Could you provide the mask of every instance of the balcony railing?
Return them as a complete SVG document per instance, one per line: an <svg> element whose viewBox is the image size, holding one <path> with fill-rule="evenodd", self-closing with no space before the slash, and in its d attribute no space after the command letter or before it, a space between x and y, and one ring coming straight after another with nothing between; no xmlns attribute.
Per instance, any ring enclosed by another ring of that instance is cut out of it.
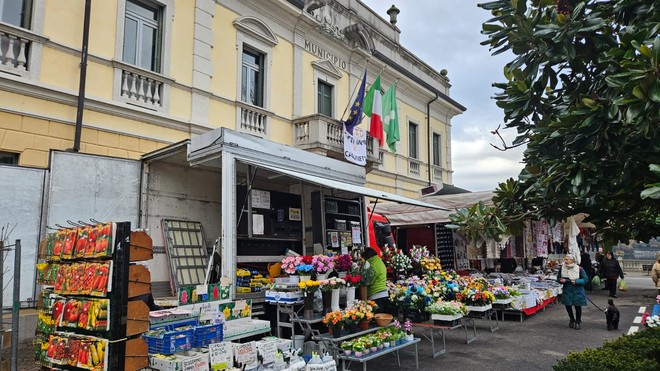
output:
<svg viewBox="0 0 660 371"><path fill-rule="evenodd" d="M165 101L165 89L168 83L168 79L160 74L145 70L122 62L114 61L114 65L119 84L119 99L125 102L150 109L159 110L163 110Z"/></svg>
<svg viewBox="0 0 660 371"><path fill-rule="evenodd" d="M409 175L415 176L419 177L421 172L420 173L421 164L420 162L412 159L409 159L408 164L408 171Z"/></svg>
<svg viewBox="0 0 660 371"><path fill-rule="evenodd" d="M237 102L238 117L237 126L237 131L243 132L261 137L267 137L269 132L268 120L271 113L261 108L241 102Z"/></svg>
<svg viewBox="0 0 660 371"><path fill-rule="evenodd" d="M293 141L295 147L337 159L344 159L343 128L341 122L319 114L302 117L293 121L294 128L293 133L294 136ZM367 134L367 166L380 164L378 140Z"/></svg>
<svg viewBox="0 0 660 371"><path fill-rule="evenodd" d="M0 23L0 70L6 72L21 76L28 75L31 68L31 52L35 45L41 46L47 39L41 36L35 34L27 30L3 23Z"/></svg>
<svg viewBox="0 0 660 371"><path fill-rule="evenodd" d="M443 175L443 169L439 167L435 166L433 166L433 181L438 184L442 184L443 182L442 173Z"/></svg>

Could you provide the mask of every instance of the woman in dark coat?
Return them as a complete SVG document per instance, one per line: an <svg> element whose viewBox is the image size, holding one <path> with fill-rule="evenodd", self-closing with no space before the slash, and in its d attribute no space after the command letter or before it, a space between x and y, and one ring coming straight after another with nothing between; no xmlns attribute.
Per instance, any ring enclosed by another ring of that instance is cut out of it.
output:
<svg viewBox="0 0 660 371"><path fill-rule="evenodd" d="M624 275L619 263L613 256L612 252L608 251L605 256L605 258L601 261L600 270L600 275L602 279L606 279L606 286L609 290L609 297L616 298L617 280L619 277L623 280Z"/></svg>
<svg viewBox="0 0 660 371"><path fill-rule="evenodd" d="M584 287L588 280L587 274L580 266L575 263L575 258L571 255L564 256L564 262L557 277L557 281L563 285L562 298L562 302L565 306L570 320L569 327L579 330L581 326L581 319L582 307L587 305L587 301ZM573 313L573 307L575 307L575 317Z"/></svg>

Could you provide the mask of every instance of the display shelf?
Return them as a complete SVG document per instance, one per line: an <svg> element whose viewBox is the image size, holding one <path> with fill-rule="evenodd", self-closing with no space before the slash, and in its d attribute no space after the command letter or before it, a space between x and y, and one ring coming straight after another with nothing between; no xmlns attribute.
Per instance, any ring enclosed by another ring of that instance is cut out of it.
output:
<svg viewBox="0 0 660 371"><path fill-rule="evenodd" d="M260 256L254 255L256 256L237 256L237 262L240 263L258 263L275 262L279 262L283 260L285 256L281 255L275 256Z"/></svg>
<svg viewBox="0 0 660 371"><path fill-rule="evenodd" d="M354 199L354 200L324 195L319 190L312 193L312 235L314 244L320 244L327 250L331 250L335 251L344 248L351 250L355 247L364 245L366 237L363 213L364 206L361 199ZM354 233L353 228L357 228L358 233Z"/></svg>
<svg viewBox="0 0 660 371"><path fill-rule="evenodd" d="M414 354L416 365L416 369L419 369L418 350L418 343L422 340L419 338L414 338L414 339L392 347L382 349L364 356L358 357L353 355L349 356L342 354L337 357L342 360L342 370L349 370L351 362L358 362L363 364L363 371L367 371L367 362L393 352L396 352L398 365L400 368L401 365L399 357L399 350L406 348L413 345L415 346ZM347 366L347 361L348 363L348 369Z"/></svg>

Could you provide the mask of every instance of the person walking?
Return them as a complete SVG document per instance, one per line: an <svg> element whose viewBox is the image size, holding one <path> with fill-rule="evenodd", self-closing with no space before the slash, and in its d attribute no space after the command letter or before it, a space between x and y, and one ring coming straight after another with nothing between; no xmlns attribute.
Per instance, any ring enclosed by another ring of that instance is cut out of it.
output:
<svg viewBox="0 0 660 371"><path fill-rule="evenodd" d="M579 265L584 269L587 274L588 280L585 286L585 290L589 292L593 290L592 284L592 280L595 274L590 255L586 251L581 256L581 260Z"/></svg>
<svg viewBox="0 0 660 371"><path fill-rule="evenodd" d="M617 259L615 259L611 251L607 251L604 259L602 259L600 267L600 277L606 280L606 286L609 291L609 297L617 298L616 294L617 286L617 280L620 276L621 279L625 278L623 272Z"/></svg>
<svg viewBox="0 0 660 371"><path fill-rule="evenodd" d="M659 254L656 261L653 266L651 272L651 277L654 283L654 284L658 291L658 295L660 296L660 254Z"/></svg>
<svg viewBox="0 0 660 371"><path fill-rule="evenodd" d="M575 258L571 255L564 256L564 263L561 268L560 272L557 277L557 281L563 285L562 296L562 304L565 305L570 320L569 327L578 330L581 328L581 321L582 307L587 305L587 301L584 287L588 280L587 274L582 267L575 263ZM575 307L575 316L572 308Z"/></svg>

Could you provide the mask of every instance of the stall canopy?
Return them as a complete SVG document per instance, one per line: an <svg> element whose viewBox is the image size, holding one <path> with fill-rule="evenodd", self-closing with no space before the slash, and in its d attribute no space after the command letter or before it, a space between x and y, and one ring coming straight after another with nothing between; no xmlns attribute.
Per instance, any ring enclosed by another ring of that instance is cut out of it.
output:
<svg viewBox="0 0 660 371"><path fill-rule="evenodd" d="M464 208L468 208L481 201L486 205L492 205L493 191L484 191L482 192L473 192L456 194L442 195L423 197L418 201L429 204L434 205L437 209L431 209L410 204L406 205L390 203L378 204L374 211L383 214L388 218L393 226L419 225L424 224L449 222L449 214L454 213L456 209Z"/></svg>
<svg viewBox="0 0 660 371"><path fill-rule="evenodd" d="M357 185L346 183L326 178L286 169L264 164L242 161L251 165L267 169L274 172L283 174L297 179L329 188L353 193L373 198L379 201L392 201L385 204L379 204L379 207L383 205L390 204L394 205L403 204L425 210L431 209L441 211L448 211L443 207L394 194Z"/></svg>

